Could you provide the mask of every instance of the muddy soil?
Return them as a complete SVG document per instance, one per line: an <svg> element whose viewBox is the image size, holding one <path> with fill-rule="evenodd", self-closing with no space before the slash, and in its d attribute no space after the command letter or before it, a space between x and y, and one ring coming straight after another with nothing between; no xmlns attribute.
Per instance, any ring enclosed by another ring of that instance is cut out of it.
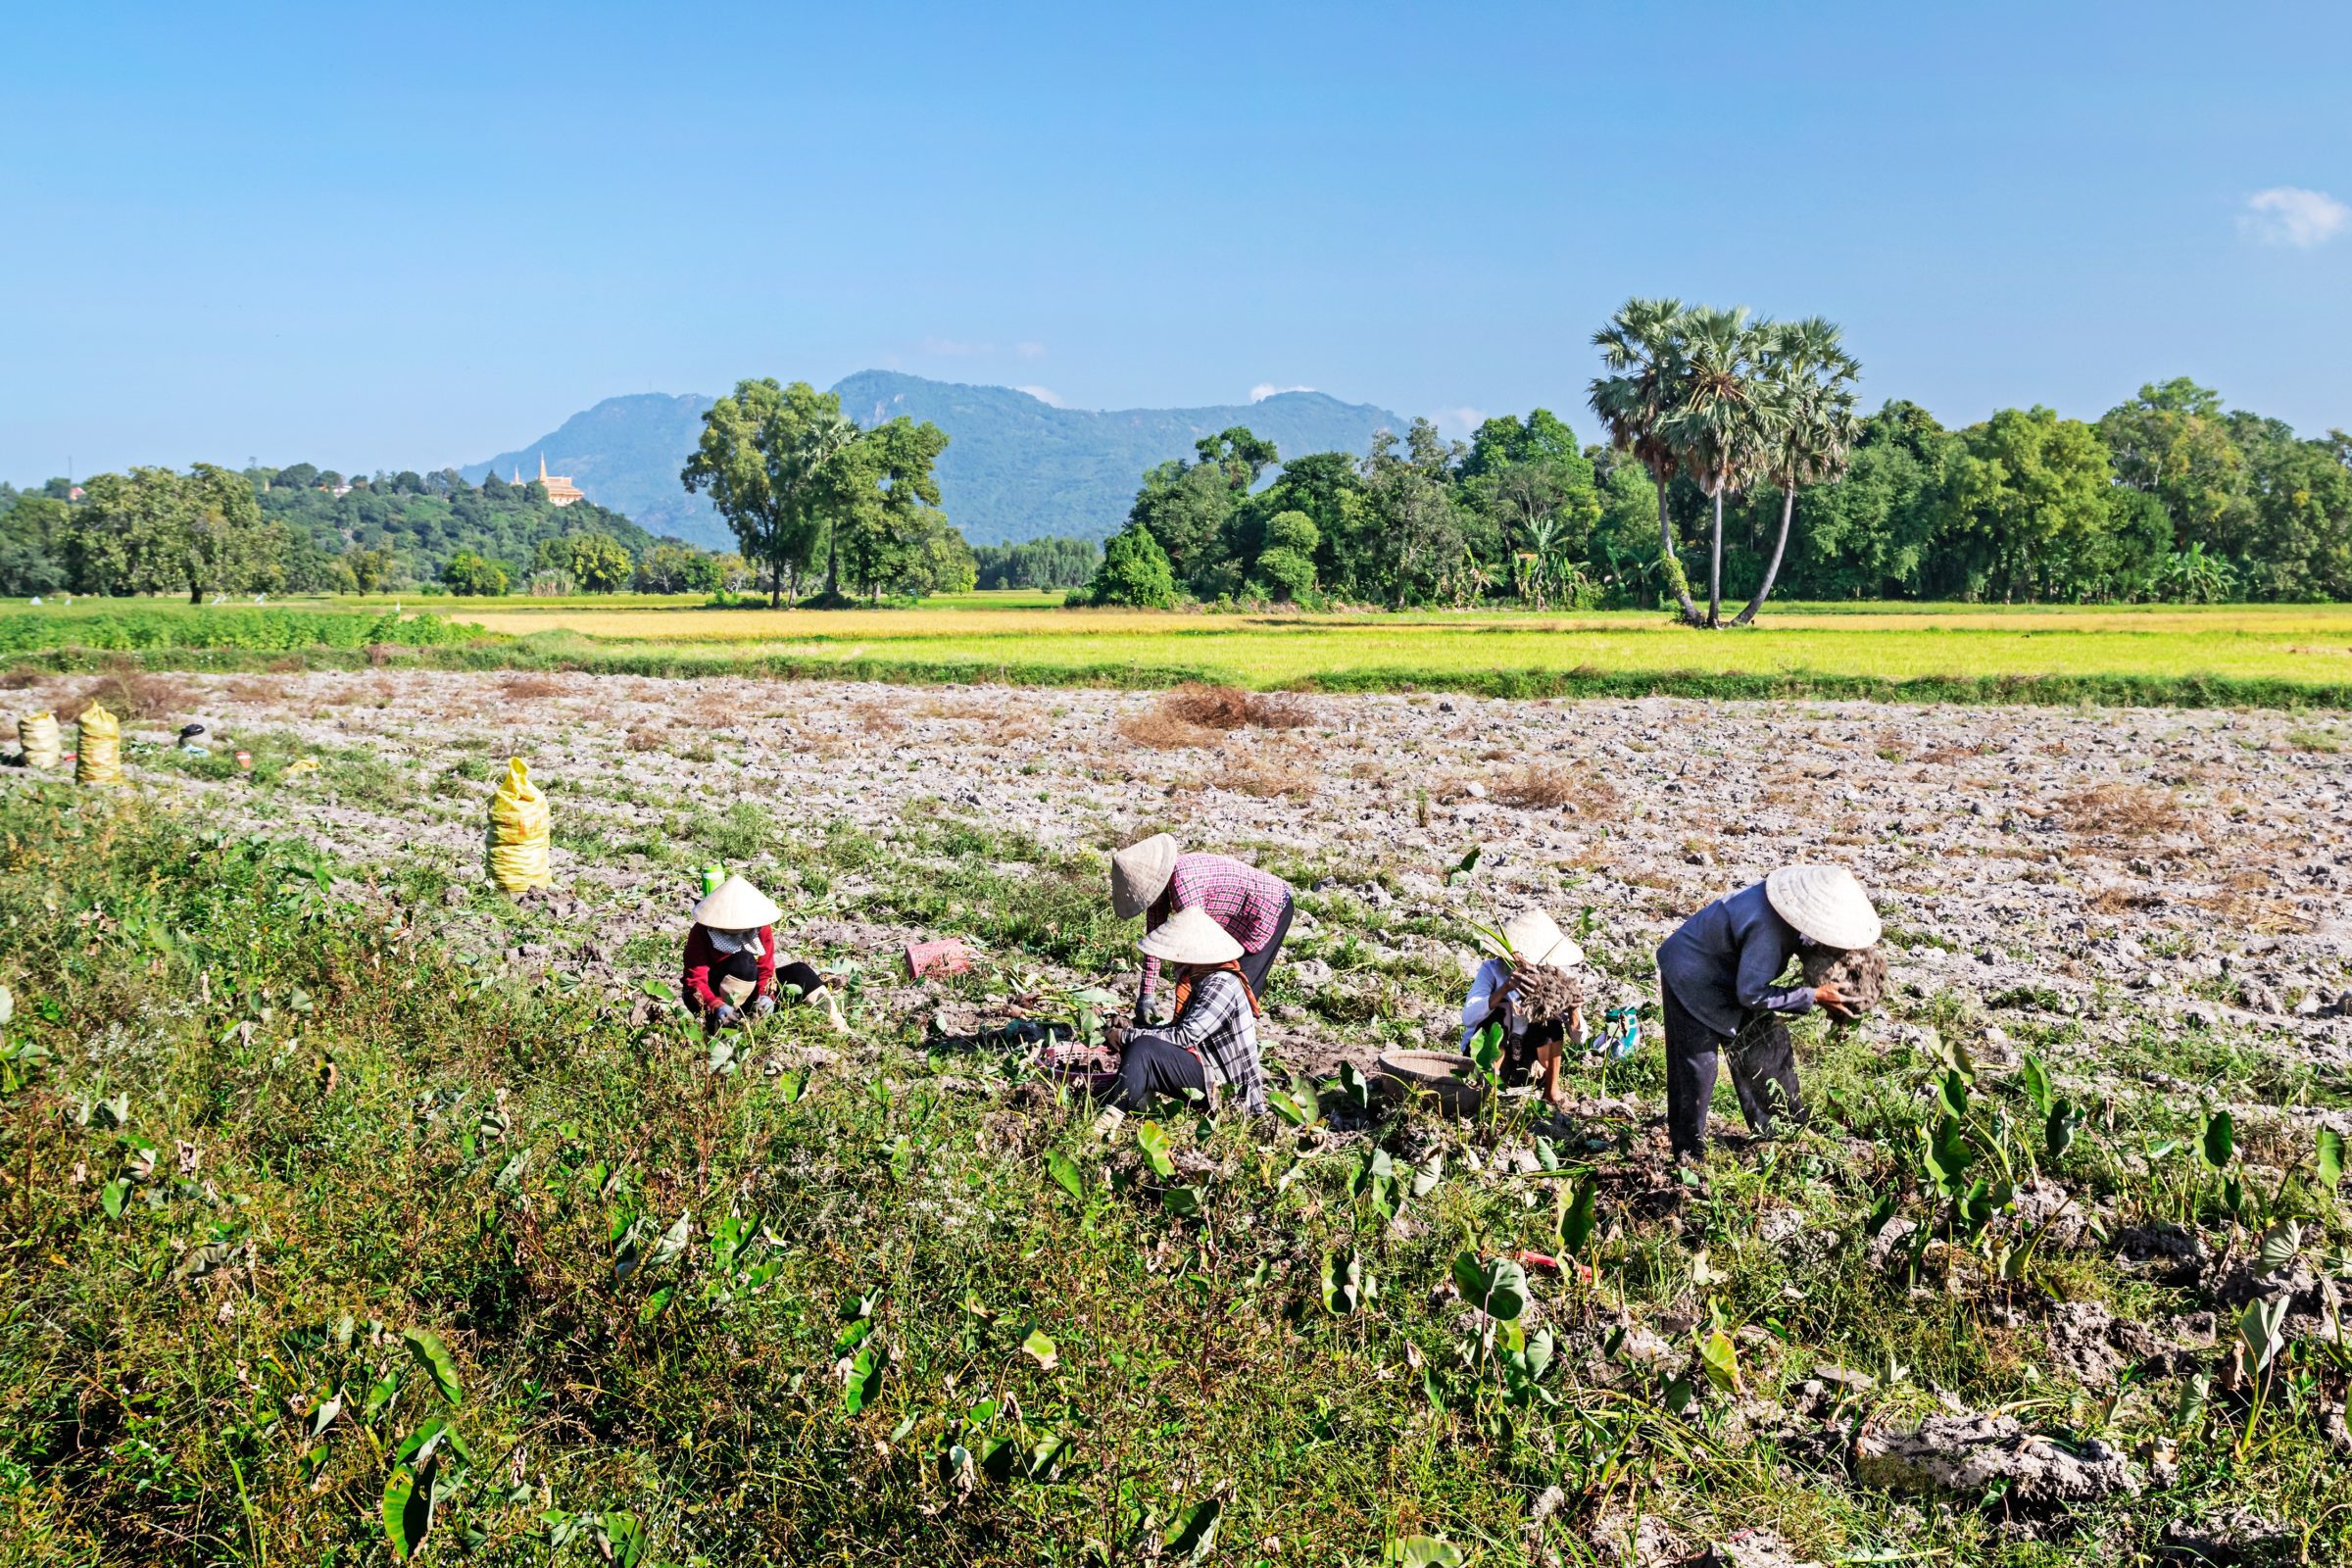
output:
<svg viewBox="0 0 2352 1568"><path fill-rule="evenodd" d="M1163 827L1193 846L1312 864L1325 912L1295 927L1295 977L1305 991L1364 984L1365 963L1450 963L1470 946L1434 933L1541 902L1574 932L1585 909L1602 1006L1640 994L1655 944L1689 911L1795 858L1841 861L1863 877L1886 921L1894 997L1954 993L1991 1021L1984 1047L1997 1054L2011 1022L2079 1021L2079 1068L2135 1028L2244 1031L2280 1055L2337 1069L2352 1064L2352 766L2340 722L2277 712L1876 706L1864 703L1519 702L1426 696L1306 697L1312 724L1223 733L1151 722L1157 696L1093 691L384 671L179 677L187 708L234 746L269 731L382 757L400 777L373 801L316 784L207 783L129 758L143 788L194 796L225 822L304 834L362 866L424 859L478 884L491 767L513 752L554 787L560 910L578 926L581 947L512 954L524 963L611 965L630 938L680 928L692 893L679 869L626 850L680 808L758 802L792 835L846 820L890 841L910 810L972 814L1057 847L1103 850ZM787 950L888 965L895 944L934 935L857 920L855 879L786 914ZM1362 1036L1293 1004L1275 1021L1278 1049L1301 1065L1372 1054ZM1433 1039L1448 1036L1448 1009L1425 983L1415 994ZM27 711L71 694L64 677L10 696ZM593 822L606 847L586 855L562 847L562 828ZM188 714L173 712L128 727L159 743ZM1379 913L1383 930L1339 930L1354 906ZM1327 957L1351 934L1364 943L1337 972ZM1124 733L1201 741L1157 751ZM1447 877L1472 845L1484 849L1474 872ZM727 857L757 876L761 846Z"/></svg>

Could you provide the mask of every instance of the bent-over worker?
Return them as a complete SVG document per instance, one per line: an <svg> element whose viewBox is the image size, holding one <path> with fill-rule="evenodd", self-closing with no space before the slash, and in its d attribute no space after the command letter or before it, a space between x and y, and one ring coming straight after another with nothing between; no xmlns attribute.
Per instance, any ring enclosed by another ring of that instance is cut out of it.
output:
<svg viewBox="0 0 2352 1568"><path fill-rule="evenodd" d="M1546 911L1531 907L1506 922L1501 933L1512 957L1489 956L1475 972L1462 1011L1461 1051L1468 1052L1477 1035L1492 1022L1501 1026L1504 1054L1500 1076L1504 1088L1527 1084L1539 1069L1544 1102L1555 1106L1560 1102L1558 1069L1566 1038L1583 1039L1585 1031L1581 1004L1566 1017L1538 1021L1530 1016L1514 984L1520 965L1570 969L1584 962L1582 947L1564 934Z"/></svg>
<svg viewBox="0 0 2352 1568"><path fill-rule="evenodd" d="M1745 1121L1760 1135L1806 1121L1786 1019L1820 1006L1845 1017L1849 1008L1834 984L1781 986L1780 977L1791 958L1812 947L1848 951L1871 948L1881 935L1882 924L1860 883L1842 866L1805 865L1777 869L1764 881L1711 903L1682 924L1658 949L1669 1078L1668 1131L1675 1154L1696 1158L1704 1153L1708 1111L1720 1054L1729 1051L1732 1077Z"/></svg>
<svg viewBox="0 0 2352 1568"><path fill-rule="evenodd" d="M731 875L697 905L684 947L682 988L687 1005L704 1019L707 1033L774 1011L779 983L798 987L803 1003L824 1005L833 1028L847 1031L838 1002L813 966L798 961L779 965L773 927L781 910L741 875Z"/></svg>
<svg viewBox="0 0 2352 1568"><path fill-rule="evenodd" d="M1239 944L1239 966L1253 998L1261 997L1294 914L1291 888L1280 878L1227 856L1205 853L1181 853L1175 837L1160 833L1117 852L1112 856L1111 884L1113 910L1122 921L1144 915L1148 934L1183 910L1200 909ZM1149 1022L1162 961L1147 947L1135 1011L1137 1023Z"/></svg>
<svg viewBox="0 0 2352 1568"><path fill-rule="evenodd" d="M1113 1023L1110 1038L1121 1050L1121 1079L1113 1100L1129 1110L1141 1109L1155 1095L1182 1097L1187 1090L1199 1092L1214 1105L1234 1097L1251 1114L1267 1108L1255 1026L1261 1008L1243 968L1243 950L1237 940L1202 908L1183 908L1147 931L1138 946L1147 957L1165 964L1174 989L1176 1015L1171 1023L1159 1029Z"/></svg>

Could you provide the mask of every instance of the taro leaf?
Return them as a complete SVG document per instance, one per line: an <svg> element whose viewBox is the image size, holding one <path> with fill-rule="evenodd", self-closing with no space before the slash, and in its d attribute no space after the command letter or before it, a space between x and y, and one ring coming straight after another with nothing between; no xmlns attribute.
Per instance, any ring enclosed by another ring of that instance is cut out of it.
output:
<svg viewBox="0 0 2352 1568"><path fill-rule="evenodd" d="M1197 1562L1204 1559L1213 1548L1222 1512L1222 1502L1213 1499L1197 1505L1182 1516L1163 1537L1162 1544L1166 1555L1184 1555Z"/></svg>
<svg viewBox="0 0 2352 1568"><path fill-rule="evenodd" d="M2300 1225L2292 1218L2288 1218L2267 1231L2261 1239L2259 1251L2260 1273L2267 1276L2276 1274L2288 1265L2300 1250L2302 1240Z"/></svg>
<svg viewBox="0 0 2352 1568"><path fill-rule="evenodd" d="M1678 1375L1669 1383L1662 1396L1663 1401L1669 1412L1679 1417L1689 1410L1697 1393L1688 1376Z"/></svg>
<svg viewBox="0 0 2352 1568"><path fill-rule="evenodd" d="M706 1068L707 1074L712 1076L732 1075L740 1070L740 1064L736 1059L735 1044L725 1035L713 1038L709 1048Z"/></svg>
<svg viewBox="0 0 2352 1568"><path fill-rule="evenodd" d="M494 1189L514 1192L530 1161L530 1151L524 1150L513 1156L501 1169L494 1179Z"/></svg>
<svg viewBox="0 0 2352 1568"><path fill-rule="evenodd" d="M421 1546L433 1520L433 1490L429 1475L420 1483L417 1475L405 1464L395 1466L382 1493L381 1513L385 1534L396 1560L406 1561Z"/></svg>
<svg viewBox="0 0 2352 1568"><path fill-rule="evenodd" d="M461 1403L463 1391L458 1367L441 1340L429 1330L413 1328L403 1332L402 1340L412 1356L428 1374L443 1398L454 1407Z"/></svg>
<svg viewBox="0 0 2352 1568"><path fill-rule="evenodd" d="M2248 1304L2240 1318L2239 1333L2248 1353L2251 1369L2259 1375L2284 1347L2287 1303L2284 1299L2275 1300L2256 1299Z"/></svg>
<svg viewBox="0 0 2352 1568"><path fill-rule="evenodd" d="M1535 1152L1540 1168L1546 1172L1556 1172L1562 1167L1557 1149L1552 1140L1539 1136L1535 1141Z"/></svg>
<svg viewBox="0 0 2352 1568"><path fill-rule="evenodd" d="M1196 1217L1200 1214L1202 1207L1200 1189L1195 1186L1179 1186L1166 1189L1162 1192L1163 1206L1170 1212L1185 1217Z"/></svg>
<svg viewBox="0 0 2352 1568"><path fill-rule="evenodd" d="M2022 1086L2031 1103L2046 1118L2052 1110L2055 1102L2052 1088L2044 1065L2036 1055L2028 1053L2024 1057L2021 1072Z"/></svg>
<svg viewBox="0 0 2352 1568"><path fill-rule="evenodd" d="M1440 1538L1417 1536L1390 1542L1384 1552L1384 1560L1396 1568L1460 1568L1466 1559L1461 1548Z"/></svg>
<svg viewBox="0 0 2352 1568"><path fill-rule="evenodd" d="M185 1280L201 1278L219 1268L229 1265L244 1244L228 1242L213 1242L191 1250L173 1271L174 1277Z"/></svg>
<svg viewBox="0 0 2352 1568"><path fill-rule="evenodd" d="M1737 1352L1733 1341L1720 1329L1715 1329L1700 1342L1699 1352L1703 1368L1710 1382L1725 1393L1738 1393L1740 1389L1740 1375Z"/></svg>
<svg viewBox="0 0 2352 1568"><path fill-rule="evenodd" d="M679 998L677 992L667 984L659 980L646 980L642 987L644 994L653 1000L666 1004L675 1004Z"/></svg>
<svg viewBox="0 0 2352 1568"><path fill-rule="evenodd" d="M1029 1480L1043 1482L1067 1458L1071 1441L1067 1434L1057 1434L1036 1444L1030 1448L1026 1457L1025 1470Z"/></svg>
<svg viewBox="0 0 2352 1568"><path fill-rule="evenodd" d="M1343 1060L1338 1071L1337 1081L1345 1098L1359 1109L1369 1110L1372 1100L1372 1085L1357 1065L1351 1061Z"/></svg>
<svg viewBox="0 0 2352 1568"><path fill-rule="evenodd" d="M1722 1274L1712 1266L1708 1249L1700 1248L1693 1252L1690 1259L1691 1282L1694 1289L1703 1290L1722 1281Z"/></svg>
<svg viewBox="0 0 2352 1568"><path fill-rule="evenodd" d="M1325 1255L1322 1272L1323 1296L1327 1309L1333 1316L1346 1316L1354 1312L1373 1295L1370 1277L1363 1267L1360 1255L1352 1250L1331 1252Z"/></svg>
<svg viewBox="0 0 2352 1568"><path fill-rule="evenodd" d="M2080 1116L2070 1101L2062 1099L2055 1102L2048 1111L2044 1126L2045 1151L2048 1158L2053 1161L2062 1158L2072 1144Z"/></svg>
<svg viewBox="0 0 2352 1568"><path fill-rule="evenodd" d="M125 1178L117 1178L106 1185L101 1191L100 1197L102 1207L110 1219L120 1218L131 1183Z"/></svg>
<svg viewBox="0 0 2352 1568"><path fill-rule="evenodd" d="M320 1401L314 1412L311 1434L313 1439L318 1439L336 1418L343 1406L343 1394L338 1388L335 1393L327 1398Z"/></svg>
<svg viewBox="0 0 2352 1568"><path fill-rule="evenodd" d="M2175 1406L2175 1422L2178 1427L2185 1429L2198 1423L2204 1415L2210 1395L2211 1379L2209 1374L2200 1372L2193 1375L2182 1386Z"/></svg>
<svg viewBox="0 0 2352 1568"><path fill-rule="evenodd" d="M1416 1199L1424 1198L1442 1181L1444 1160L1442 1153L1433 1153L1426 1161L1414 1168L1410 1188L1412 1197Z"/></svg>
<svg viewBox="0 0 2352 1568"><path fill-rule="evenodd" d="M1054 1341L1040 1330L1033 1329L1024 1340L1021 1348L1039 1363L1041 1370L1053 1371L1058 1364L1057 1348Z"/></svg>
<svg viewBox="0 0 2352 1568"><path fill-rule="evenodd" d="M1168 1152L1168 1136L1156 1121L1147 1121L1137 1129L1137 1141L1153 1172L1163 1178L1174 1176L1174 1168Z"/></svg>
<svg viewBox="0 0 2352 1568"><path fill-rule="evenodd" d="M2232 1175L2225 1179L2223 1191L2224 1204L2231 1214L2242 1217L2247 1209L2248 1201L2241 1177Z"/></svg>
<svg viewBox="0 0 2352 1568"><path fill-rule="evenodd" d="M2225 1108L2210 1114L2205 1123L2199 1145L2200 1154L2205 1164L2217 1171L2229 1163L2234 1149L2234 1126L2232 1114Z"/></svg>
<svg viewBox="0 0 2352 1568"><path fill-rule="evenodd" d="M1083 1202L1085 1198L1085 1184L1082 1171L1075 1161L1059 1151L1051 1151L1047 1156L1047 1166L1052 1177L1072 1199Z"/></svg>
<svg viewBox="0 0 2352 1568"><path fill-rule="evenodd" d="M777 1092L785 1104L795 1103L802 1098L808 1078L808 1071L779 1070L776 1077Z"/></svg>
<svg viewBox="0 0 2352 1568"><path fill-rule="evenodd" d="M1596 1224L1596 1184L1593 1176L1589 1175L1576 1183L1571 1193L1565 1193L1558 1227L1560 1244L1564 1252L1573 1257L1582 1257Z"/></svg>
<svg viewBox="0 0 2352 1568"><path fill-rule="evenodd" d="M610 1561L619 1568L635 1568L644 1558L647 1547L647 1540L641 1523L632 1513L614 1510L603 1513L599 1518L598 1531L599 1542Z"/></svg>
<svg viewBox="0 0 2352 1568"><path fill-rule="evenodd" d="M643 1221L641 1216L627 1225L617 1242L614 1263L615 1283L625 1281L643 1262L642 1245Z"/></svg>
<svg viewBox="0 0 2352 1568"><path fill-rule="evenodd" d="M2321 1183L2331 1191L2340 1183L2344 1162L2344 1140L2341 1134L2332 1128L2324 1127L2318 1132L2317 1151L2318 1175Z"/></svg>
<svg viewBox="0 0 2352 1568"><path fill-rule="evenodd" d="M1269 1088L1266 1092L1267 1104L1281 1117L1295 1126L1304 1128L1312 1125L1316 1117L1314 1093L1310 1087L1303 1097L1285 1088Z"/></svg>
<svg viewBox="0 0 2352 1568"><path fill-rule="evenodd" d="M1938 1099L1944 1114L1954 1120L1964 1119L1968 1104L1968 1085L1963 1075L1956 1070L1947 1070L1939 1084Z"/></svg>
<svg viewBox="0 0 2352 1568"><path fill-rule="evenodd" d="M1481 1264L1473 1253L1458 1253L1452 1268L1452 1277L1465 1301L1482 1308L1492 1317L1503 1323L1515 1322L1525 1309L1530 1292L1525 1269L1513 1258L1497 1257Z"/></svg>
<svg viewBox="0 0 2352 1568"><path fill-rule="evenodd" d="M1016 1438L999 1438L984 1441L978 1458L978 1468L981 1474L998 1483L1008 1481L1013 1473L1015 1463L1024 1456Z"/></svg>
<svg viewBox="0 0 2352 1568"><path fill-rule="evenodd" d="M1468 1054L1479 1072L1490 1079L1497 1078L1503 1055L1503 1031L1500 1023L1489 1022L1473 1037Z"/></svg>
<svg viewBox="0 0 2352 1568"><path fill-rule="evenodd" d="M682 1211L680 1216L662 1236L645 1264L648 1271L657 1270L678 1259L686 1250L691 1235L691 1211Z"/></svg>
<svg viewBox="0 0 2352 1568"><path fill-rule="evenodd" d="M846 1413L857 1414L878 1396L889 1359L888 1348L877 1341L869 1340L859 1347L843 1393Z"/></svg>

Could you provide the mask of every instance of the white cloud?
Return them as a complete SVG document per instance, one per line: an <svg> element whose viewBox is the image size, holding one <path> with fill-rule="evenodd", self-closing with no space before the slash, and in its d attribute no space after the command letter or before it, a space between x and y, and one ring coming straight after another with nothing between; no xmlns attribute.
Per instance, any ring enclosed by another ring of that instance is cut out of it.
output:
<svg viewBox="0 0 2352 1568"><path fill-rule="evenodd" d="M1263 401L1269 397L1285 393L1311 392L1316 390L1310 386L1298 385L1282 386L1269 382L1262 382L1250 387L1249 401L1253 404Z"/></svg>
<svg viewBox="0 0 2352 1568"><path fill-rule="evenodd" d="M969 357L995 353L994 344L980 343L927 336L920 343L921 352L928 355L948 357Z"/></svg>
<svg viewBox="0 0 2352 1568"><path fill-rule="evenodd" d="M2264 244L2308 249L2321 245L2352 224L2352 207L2324 192L2289 186L2278 186L2259 191L2248 197L2238 220L2241 230Z"/></svg>
<svg viewBox="0 0 2352 1568"><path fill-rule="evenodd" d="M1022 392L1052 407L1060 408L1064 406L1060 398L1049 388L1039 385L1018 385L1012 389Z"/></svg>
<svg viewBox="0 0 2352 1568"><path fill-rule="evenodd" d="M1045 357L1047 350L1044 344L1034 341L1021 341L1014 345L1014 352L1023 360L1035 360Z"/></svg>
<svg viewBox="0 0 2352 1568"><path fill-rule="evenodd" d="M1466 406L1436 410L1428 416L1441 432L1449 437L1467 437L1475 433L1488 416L1485 411Z"/></svg>

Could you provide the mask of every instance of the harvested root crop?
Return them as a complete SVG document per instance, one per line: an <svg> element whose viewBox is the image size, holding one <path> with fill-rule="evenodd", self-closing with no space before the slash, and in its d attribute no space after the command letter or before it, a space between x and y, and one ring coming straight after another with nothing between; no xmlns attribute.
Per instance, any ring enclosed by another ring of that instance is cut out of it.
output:
<svg viewBox="0 0 2352 1568"><path fill-rule="evenodd" d="M1567 1019L1586 1000L1585 987L1575 976L1566 970L1552 965L1531 964L1517 967L1512 983L1527 1015L1533 1022L1545 1023Z"/></svg>
<svg viewBox="0 0 2352 1568"><path fill-rule="evenodd" d="M1886 992L1887 964L1882 950L1876 947L1853 951L1820 950L1807 954L1801 965L1805 985L1816 987L1826 983L1835 984L1849 1009L1857 1013L1878 1007Z"/></svg>

